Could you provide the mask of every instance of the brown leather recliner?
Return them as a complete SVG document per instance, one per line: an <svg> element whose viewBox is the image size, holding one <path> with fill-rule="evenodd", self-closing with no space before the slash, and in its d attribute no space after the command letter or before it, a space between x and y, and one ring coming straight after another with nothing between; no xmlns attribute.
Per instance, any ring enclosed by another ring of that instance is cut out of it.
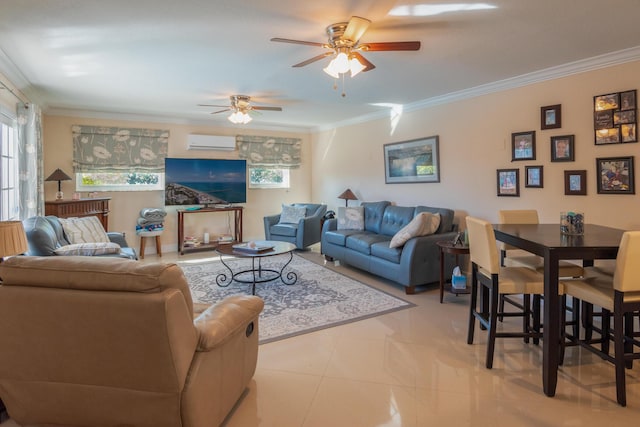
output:
<svg viewBox="0 0 640 427"><path fill-rule="evenodd" d="M176 264L142 264L136 261L113 258L62 257L13 257L0 264L0 374L0 397L12 418L20 424L52 424L68 426L211 427L221 423L245 390L255 371L258 348L258 317L264 302L256 296L232 296L210 307L194 319L191 295L182 271Z"/></svg>

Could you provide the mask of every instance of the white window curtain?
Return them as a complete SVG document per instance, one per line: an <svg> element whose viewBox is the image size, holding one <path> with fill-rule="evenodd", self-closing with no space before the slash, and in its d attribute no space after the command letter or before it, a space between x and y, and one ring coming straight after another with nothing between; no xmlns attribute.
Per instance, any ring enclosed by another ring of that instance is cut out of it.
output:
<svg viewBox="0 0 640 427"><path fill-rule="evenodd" d="M168 146L169 130L90 126L72 125L73 141L73 165L75 173L108 172L123 173L127 172L148 173L164 173L164 160L167 156Z"/></svg>
<svg viewBox="0 0 640 427"><path fill-rule="evenodd" d="M292 169L299 168L301 163L301 139L297 138L286 138L259 136L238 135L236 137L237 146L239 153L239 158L246 159L249 167L258 167L288 169Z"/></svg>
<svg viewBox="0 0 640 427"><path fill-rule="evenodd" d="M17 125L18 171L20 191L19 202L20 218L24 219L44 213L44 190L42 132L42 119L39 105L19 103L17 107Z"/></svg>

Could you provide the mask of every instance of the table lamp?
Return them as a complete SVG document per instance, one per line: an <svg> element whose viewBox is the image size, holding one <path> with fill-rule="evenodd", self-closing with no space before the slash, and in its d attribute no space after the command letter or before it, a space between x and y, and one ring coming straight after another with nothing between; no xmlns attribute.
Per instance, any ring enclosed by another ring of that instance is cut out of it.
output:
<svg viewBox="0 0 640 427"><path fill-rule="evenodd" d="M340 199L344 199L345 201L345 207L348 206L348 201L351 200L358 200L358 199L353 192L349 189L346 189L342 194L337 197Z"/></svg>
<svg viewBox="0 0 640 427"><path fill-rule="evenodd" d="M6 257L25 253L28 249L28 245L23 225L21 221L0 221L0 263Z"/></svg>
<svg viewBox="0 0 640 427"><path fill-rule="evenodd" d="M65 181L73 179L64 172L58 168L47 178L46 177L45 181L57 181L58 183L58 191L56 194L56 200L60 200L63 199L63 193L61 190L61 181Z"/></svg>

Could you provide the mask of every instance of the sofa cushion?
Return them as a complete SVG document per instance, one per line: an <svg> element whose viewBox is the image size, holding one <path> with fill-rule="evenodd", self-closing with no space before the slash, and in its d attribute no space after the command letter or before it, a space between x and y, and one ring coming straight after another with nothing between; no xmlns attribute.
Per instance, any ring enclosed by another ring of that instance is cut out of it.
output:
<svg viewBox="0 0 640 427"><path fill-rule="evenodd" d="M61 246L58 242L55 230L47 219L41 216L34 216L23 221L23 224L27 238L29 248L27 254L31 256L50 256L55 255L54 250Z"/></svg>
<svg viewBox="0 0 640 427"><path fill-rule="evenodd" d="M325 238L326 242L332 244L340 246L346 246L346 238L351 235L363 233L361 230L331 230L333 231L328 231L324 233Z"/></svg>
<svg viewBox="0 0 640 427"><path fill-rule="evenodd" d="M62 246L54 251L56 255L77 256L88 256L110 254L115 254L120 252L121 248L117 243L107 242L91 242L89 243L81 243Z"/></svg>
<svg viewBox="0 0 640 427"><path fill-rule="evenodd" d="M364 208L360 206L358 207L339 207L338 210L337 226L338 230L364 230Z"/></svg>
<svg viewBox="0 0 640 427"><path fill-rule="evenodd" d="M389 236L368 232L363 232L365 233L360 233L349 236L346 239L346 247L366 255L371 255L371 246L376 243L383 242L387 242L387 247L390 240Z"/></svg>
<svg viewBox="0 0 640 427"><path fill-rule="evenodd" d="M280 217L279 224L298 224L299 220L304 219L306 213L306 209L304 206L282 205L282 211Z"/></svg>
<svg viewBox="0 0 640 427"><path fill-rule="evenodd" d="M110 240L99 219L95 216L86 216L88 217L72 218L58 218L70 243L72 244L81 243L103 242L108 243Z"/></svg>
<svg viewBox="0 0 640 427"><path fill-rule="evenodd" d="M70 244L70 243L65 235L62 225L59 220L56 216L49 215L44 217L47 220L54 230L59 245L66 245Z"/></svg>
<svg viewBox="0 0 640 427"><path fill-rule="evenodd" d="M434 214L427 212L422 212L417 214L412 221L396 233L391 240L390 245L391 248L395 248L403 246L410 238L433 234L437 229L440 223L440 214Z"/></svg>
<svg viewBox="0 0 640 427"><path fill-rule="evenodd" d="M278 223L270 227L270 233L273 235L293 237L297 236L298 224L288 223Z"/></svg>
<svg viewBox="0 0 640 427"><path fill-rule="evenodd" d="M363 206L365 210L364 216L365 220L365 230L370 231L374 233L379 233L383 215L385 208L391 204L389 201L381 201L379 202L364 202L360 205Z"/></svg>
<svg viewBox="0 0 640 427"><path fill-rule="evenodd" d="M388 240L383 242L379 242L371 245L371 255L375 257L380 258L399 265L402 253L402 248L394 248L390 247Z"/></svg>
<svg viewBox="0 0 640 427"><path fill-rule="evenodd" d="M417 206L415 209L416 214L421 212L440 213L441 218L440 225L434 234L444 233L454 231L454 211L450 209L444 208L438 208L422 206Z"/></svg>
<svg viewBox="0 0 640 427"><path fill-rule="evenodd" d="M399 231L413 220L415 208L414 207L394 206L388 206L385 210L383 216L380 229L380 233L389 236L394 236Z"/></svg>

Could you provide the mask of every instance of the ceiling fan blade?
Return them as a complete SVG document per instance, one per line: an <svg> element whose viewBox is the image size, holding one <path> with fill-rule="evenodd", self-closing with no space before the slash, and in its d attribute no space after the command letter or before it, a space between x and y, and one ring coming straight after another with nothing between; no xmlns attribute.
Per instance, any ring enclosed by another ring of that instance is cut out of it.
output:
<svg viewBox="0 0 640 427"><path fill-rule="evenodd" d="M282 111L282 108L280 107L262 106L251 106L251 109L254 110L276 111Z"/></svg>
<svg viewBox="0 0 640 427"><path fill-rule="evenodd" d="M356 16L352 16L343 34L342 38L350 40L354 42L358 41L366 31L371 23L371 21L367 19Z"/></svg>
<svg viewBox="0 0 640 427"><path fill-rule="evenodd" d="M316 56L312 58L294 65L291 67L302 67L322 59L328 56L333 55L334 51L329 51L331 52L326 52L322 54Z"/></svg>
<svg viewBox="0 0 640 427"><path fill-rule="evenodd" d="M210 113L211 114L216 114L226 112L226 111L230 111L232 109L230 108L226 108L224 109Z"/></svg>
<svg viewBox="0 0 640 427"><path fill-rule="evenodd" d="M420 49L421 45L421 41L407 41L405 42L390 42L368 43L362 44L357 48L364 51L416 51Z"/></svg>
<svg viewBox="0 0 640 427"><path fill-rule="evenodd" d="M227 107L228 109L228 105L222 105L206 104L197 104L198 106L211 107Z"/></svg>
<svg viewBox="0 0 640 427"><path fill-rule="evenodd" d="M297 44L308 45L312 46L325 47L325 43L313 42L296 40L283 38L271 38L271 41L278 42Z"/></svg>
<svg viewBox="0 0 640 427"><path fill-rule="evenodd" d="M364 72L369 71L375 68L376 68L374 64L369 61L362 55L359 52L355 51L356 52L352 52L352 55L356 57L361 64L365 66L365 68L361 71Z"/></svg>

